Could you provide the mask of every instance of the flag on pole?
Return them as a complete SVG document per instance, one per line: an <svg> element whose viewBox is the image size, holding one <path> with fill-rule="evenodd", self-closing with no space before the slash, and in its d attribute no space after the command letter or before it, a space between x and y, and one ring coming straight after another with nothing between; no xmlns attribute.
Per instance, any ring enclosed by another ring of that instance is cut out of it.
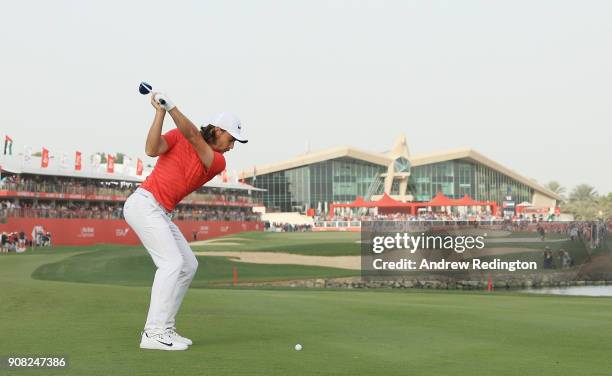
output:
<svg viewBox="0 0 612 376"><path fill-rule="evenodd" d="M132 158L126 155L124 155L123 160L123 168L122 170L124 174L129 174L132 162Z"/></svg>
<svg viewBox="0 0 612 376"><path fill-rule="evenodd" d="M143 163L141 159L139 157L137 161L136 174L139 176L141 176L143 172Z"/></svg>
<svg viewBox="0 0 612 376"><path fill-rule="evenodd" d="M43 147L42 150L41 167L43 168L47 168L49 164L49 150Z"/></svg>
<svg viewBox="0 0 612 376"><path fill-rule="evenodd" d="M28 146L27 146L25 147L24 148L24 152L23 159L24 163L29 163L30 159L31 161L32 153L32 148Z"/></svg>
<svg viewBox="0 0 612 376"><path fill-rule="evenodd" d="M13 141L11 137L7 135L5 135L4 151L4 155L7 155L7 149L9 155L12 155L12 149Z"/></svg>
<svg viewBox="0 0 612 376"><path fill-rule="evenodd" d="M80 171L82 168L82 154L80 151L76 151L75 156L75 167L74 167L76 171Z"/></svg>
<svg viewBox="0 0 612 376"><path fill-rule="evenodd" d="M256 173L256 168L257 167L253 166L253 185L255 185L256 179L257 178L256 174L257 172Z"/></svg>
<svg viewBox="0 0 612 376"><path fill-rule="evenodd" d="M107 157L107 172L110 173L114 173L114 158L112 155L108 154Z"/></svg>
<svg viewBox="0 0 612 376"><path fill-rule="evenodd" d="M64 169L68 169L68 154L67 152L63 152L62 154L61 163L61 168Z"/></svg>
<svg viewBox="0 0 612 376"><path fill-rule="evenodd" d="M92 169L95 171L100 171L102 159L102 157L99 153L95 153L92 157Z"/></svg>

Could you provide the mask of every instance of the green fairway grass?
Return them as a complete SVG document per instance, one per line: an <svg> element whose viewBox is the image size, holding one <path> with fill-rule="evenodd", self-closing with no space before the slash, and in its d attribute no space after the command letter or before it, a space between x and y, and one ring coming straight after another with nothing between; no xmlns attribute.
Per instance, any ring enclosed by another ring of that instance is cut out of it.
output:
<svg viewBox="0 0 612 376"><path fill-rule="evenodd" d="M609 349L612 338L612 298L604 298L531 295L526 294L417 290L321 290L212 288L213 281L225 281L229 275L208 268L227 269L233 262L223 258L200 257L199 287L189 290L177 321L179 331L195 343L184 353L140 350L138 345L148 306L150 287L143 282L152 278L153 267L141 247L101 246L85 248L74 247L0 256L0 356L19 355L60 355L69 357L70 367L65 370L0 370L0 375L293 375L436 375L473 376L522 375L609 375L612 365ZM255 265L242 273L254 279L266 278L265 273L275 274L273 278L315 273L320 271L292 269L282 264L277 271ZM299 353L292 348L299 342L305 348ZM54 282L37 278L54 278Z"/></svg>
<svg viewBox="0 0 612 376"><path fill-rule="evenodd" d="M483 260L489 260L496 258L506 261L510 261L518 259L522 261L534 261L538 263L540 273L543 263L543 253L547 245L555 256L560 249L563 249L569 253L577 265L587 261L590 255L598 254L596 250L588 250L583 242L566 240L564 241L535 243L504 243L487 245L486 249L491 249L505 247L518 249L525 248L540 250L540 252L528 251L530 252L520 252L502 255L485 256L479 257ZM469 256L468 252L465 256ZM555 262L559 261L555 258Z"/></svg>
<svg viewBox="0 0 612 376"><path fill-rule="evenodd" d="M515 230L503 237L516 238L534 238L534 240L540 240L540 234L534 231L521 231ZM559 233L548 231L550 232L546 232L545 237L546 240L565 239L569 237L568 234L563 233Z"/></svg>

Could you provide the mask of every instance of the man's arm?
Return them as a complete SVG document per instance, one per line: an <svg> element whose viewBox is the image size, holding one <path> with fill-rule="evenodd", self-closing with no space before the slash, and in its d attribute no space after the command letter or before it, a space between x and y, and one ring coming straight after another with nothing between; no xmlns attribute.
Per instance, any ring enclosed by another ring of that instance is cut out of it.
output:
<svg viewBox="0 0 612 376"><path fill-rule="evenodd" d="M188 141L189 141L196 151L206 170L209 170L214 158L214 150L205 141L197 128L185 115L181 113L177 107L173 107L169 112L174 122L179 130Z"/></svg>
<svg viewBox="0 0 612 376"><path fill-rule="evenodd" d="M163 120L165 116L165 110L162 109L161 111L156 111L155 117L151 126L148 133L146 143L145 150L146 154L150 157L156 157L164 153L168 150L168 145L164 138L161 135Z"/></svg>
<svg viewBox="0 0 612 376"><path fill-rule="evenodd" d="M150 128L148 133L145 147L145 151L148 156L152 157L156 157L164 153L168 150L168 145L165 139L161 136L162 126L166 111L152 96L151 101L152 106L156 109L156 113L152 124Z"/></svg>

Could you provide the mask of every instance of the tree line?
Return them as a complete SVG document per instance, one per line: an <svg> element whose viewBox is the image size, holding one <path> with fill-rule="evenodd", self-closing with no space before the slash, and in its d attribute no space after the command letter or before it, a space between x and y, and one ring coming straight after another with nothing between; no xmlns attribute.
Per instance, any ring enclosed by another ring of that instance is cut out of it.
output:
<svg viewBox="0 0 612 376"><path fill-rule="evenodd" d="M562 197L560 204L561 212L571 214L578 220L594 220L601 219L606 220L612 218L612 192L605 194L600 194L591 186L587 184L581 184L577 186L567 194L566 188L556 181L551 181L545 187Z"/></svg>

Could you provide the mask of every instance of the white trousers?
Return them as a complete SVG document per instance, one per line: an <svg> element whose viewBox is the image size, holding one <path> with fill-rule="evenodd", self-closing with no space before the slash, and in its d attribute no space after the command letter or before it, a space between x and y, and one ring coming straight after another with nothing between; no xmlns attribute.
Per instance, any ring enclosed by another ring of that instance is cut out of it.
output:
<svg viewBox="0 0 612 376"><path fill-rule="evenodd" d="M124 205L124 216L127 222L136 233L152 258L157 268L151 291L150 305L144 330L153 333L158 333L170 328L176 329L175 318L188 288L195 275L198 266L198 262L186 240L176 225L172 222L170 217L150 192L139 187L133 194L129 196Z"/></svg>

